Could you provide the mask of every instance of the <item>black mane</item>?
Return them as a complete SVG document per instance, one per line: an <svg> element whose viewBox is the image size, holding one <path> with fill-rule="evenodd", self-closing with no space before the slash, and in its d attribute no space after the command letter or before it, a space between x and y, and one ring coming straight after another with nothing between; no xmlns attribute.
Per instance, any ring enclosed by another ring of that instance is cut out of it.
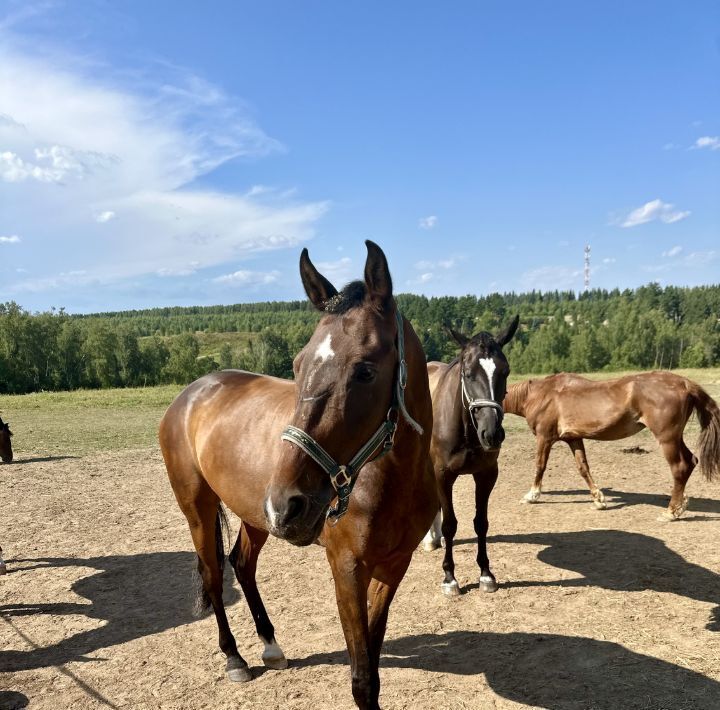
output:
<svg viewBox="0 0 720 710"><path fill-rule="evenodd" d="M366 284L362 281L355 281L350 283L334 296L326 301L324 305L324 309L327 313L336 314L343 314L355 307L362 305L365 300L367 293Z"/></svg>

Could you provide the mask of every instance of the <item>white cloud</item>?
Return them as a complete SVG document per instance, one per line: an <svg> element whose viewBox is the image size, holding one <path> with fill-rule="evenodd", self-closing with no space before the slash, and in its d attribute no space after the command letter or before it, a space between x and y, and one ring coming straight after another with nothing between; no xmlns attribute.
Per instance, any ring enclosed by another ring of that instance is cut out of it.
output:
<svg viewBox="0 0 720 710"><path fill-rule="evenodd" d="M720 137L703 136L697 139L693 147L698 148L706 148L710 150L720 150Z"/></svg>
<svg viewBox="0 0 720 710"><path fill-rule="evenodd" d="M430 215L419 219L418 225L421 229L430 230L434 228L438 223L438 217L434 215Z"/></svg>
<svg viewBox="0 0 720 710"><path fill-rule="evenodd" d="M267 284L278 282L281 273L277 271L267 272L255 272L247 270L239 270L232 273L218 277L212 280L220 284L236 286L245 286Z"/></svg>
<svg viewBox="0 0 720 710"><path fill-rule="evenodd" d="M680 211L674 210L674 204L666 203L659 199L655 199L630 212L620 223L620 226L626 228L633 227L653 221L658 220L668 224L674 223L686 218L691 214L690 211Z"/></svg>
<svg viewBox="0 0 720 710"><path fill-rule="evenodd" d="M696 269L704 267L720 259L720 251L715 250L702 251L692 252L679 259L669 262L641 266L642 270L651 273L663 272L677 269L678 267ZM663 252L664 257L670 255L669 252ZM680 253L675 252L674 257Z"/></svg>
<svg viewBox="0 0 720 710"><path fill-rule="evenodd" d="M607 265L612 264L616 262L616 258L612 257L605 257L607 258L603 258L602 263Z"/></svg>
<svg viewBox="0 0 720 710"><path fill-rule="evenodd" d="M0 300L14 293L61 287L78 264L93 277L92 286L144 275L176 274L195 261L199 269L239 261L251 252L292 247L314 236L314 225L329 208L328 202L300 200L289 191L280 192L257 187L242 195L197 187L196 180L223 163L241 156L258 157L284 148L249 120L241 103L193 74L169 66L162 69L173 75L133 86L104 68L101 79L91 75L97 69L65 55L41 59L16 48L23 43L1 41L0 46L0 92L3 114L0 118L0 198L4 218L24 234L32 233L37 255L32 282L19 276L0 285Z"/></svg>
<svg viewBox="0 0 720 710"><path fill-rule="evenodd" d="M462 257L455 256L448 259L440 260L438 261L422 260L415 263L415 268L419 270L425 271L433 269L440 269L449 270L462 261Z"/></svg>
<svg viewBox="0 0 720 710"><path fill-rule="evenodd" d="M682 246L677 245L666 251L662 252L662 257L674 257L681 253L683 249Z"/></svg>
<svg viewBox="0 0 720 710"><path fill-rule="evenodd" d="M0 236L0 243L19 243L21 242L21 238L17 235L10 235L8 236Z"/></svg>
<svg viewBox="0 0 720 710"><path fill-rule="evenodd" d="M106 223L115 218L116 214L115 212L110 210L105 210L107 211L103 211L96 215L96 221L99 223Z"/></svg>
<svg viewBox="0 0 720 710"><path fill-rule="evenodd" d="M352 263L352 259L348 257L342 257L335 261L331 261L317 262L316 267L319 271L338 288L348 282L352 277L351 271Z"/></svg>

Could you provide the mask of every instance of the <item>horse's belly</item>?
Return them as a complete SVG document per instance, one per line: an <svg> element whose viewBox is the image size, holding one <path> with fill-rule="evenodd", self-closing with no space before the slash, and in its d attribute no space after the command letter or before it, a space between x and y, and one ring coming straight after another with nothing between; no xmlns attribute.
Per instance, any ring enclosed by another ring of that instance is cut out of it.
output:
<svg viewBox="0 0 720 710"><path fill-rule="evenodd" d="M565 440L578 439L582 438L609 441L625 438L641 431L645 426L633 416L624 416L608 421L604 421L594 418L588 418L583 421L563 422L559 430L559 438Z"/></svg>

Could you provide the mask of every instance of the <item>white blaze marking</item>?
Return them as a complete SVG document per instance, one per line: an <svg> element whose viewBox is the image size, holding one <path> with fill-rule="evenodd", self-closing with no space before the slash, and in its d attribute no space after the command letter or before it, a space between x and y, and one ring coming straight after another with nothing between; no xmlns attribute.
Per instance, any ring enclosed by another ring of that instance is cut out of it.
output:
<svg viewBox="0 0 720 710"><path fill-rule="evenodd" d="M324 340L320 344L315 354L315 359L324 362L334 357L335 353L332 348L331 343L331 335L328 333Z"/></svg>
<svg viewBox="0 0 720 710"><path fill-rule="evenodd" d="M487 376L489 387L490 395L489 399L494 399L493 386L493 375L496 368L495 361L491 358L479 358L479 363L484 370Z"/></svg>
<svg viewBox="0 0 720 710"><path fill-rule="evenodd" d="M266 505L266 511L267 515L271 528L276 529L276 523L278 515L273 506L270 498L268 498Z"/></svg>

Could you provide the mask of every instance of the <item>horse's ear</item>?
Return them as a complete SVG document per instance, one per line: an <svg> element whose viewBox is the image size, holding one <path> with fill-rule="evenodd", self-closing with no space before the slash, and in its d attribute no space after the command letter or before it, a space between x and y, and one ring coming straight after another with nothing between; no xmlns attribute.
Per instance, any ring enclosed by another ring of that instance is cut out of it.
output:
<svg viewBox="0 0 720 710"><path fill-rule="evenodd" d="M388 306L393 293L392 281L387 261L383 251L379 246L370 240L366 240L366 245L368 253L364 274L366 284L370 297L377 302L383 308Z"/></svg>
<svg viewBox="0 0 720 710"><path fill-rule="evenodd" d="M328 300L337 294L335 287L322 275L317 270L310 260L307 248L304 248L301 253L300 260L300 273L302 282L307 295L309 299L317 309L324 310L325 304Z"/></svg>
<svg viewBox="0 0 720 710"><path fill-rule="evenodd" d="M446 333L462 348L463 348L470 342L470 338L448 326L446 326L445 329Z"/></svg>
<svg viewBox="0 0 720 710"><path fill-rule="evenodd" d="M496 342L501 348L511 340L516 332L519 324L519 315L516 315L508 327L495 338Z"/></svg>

